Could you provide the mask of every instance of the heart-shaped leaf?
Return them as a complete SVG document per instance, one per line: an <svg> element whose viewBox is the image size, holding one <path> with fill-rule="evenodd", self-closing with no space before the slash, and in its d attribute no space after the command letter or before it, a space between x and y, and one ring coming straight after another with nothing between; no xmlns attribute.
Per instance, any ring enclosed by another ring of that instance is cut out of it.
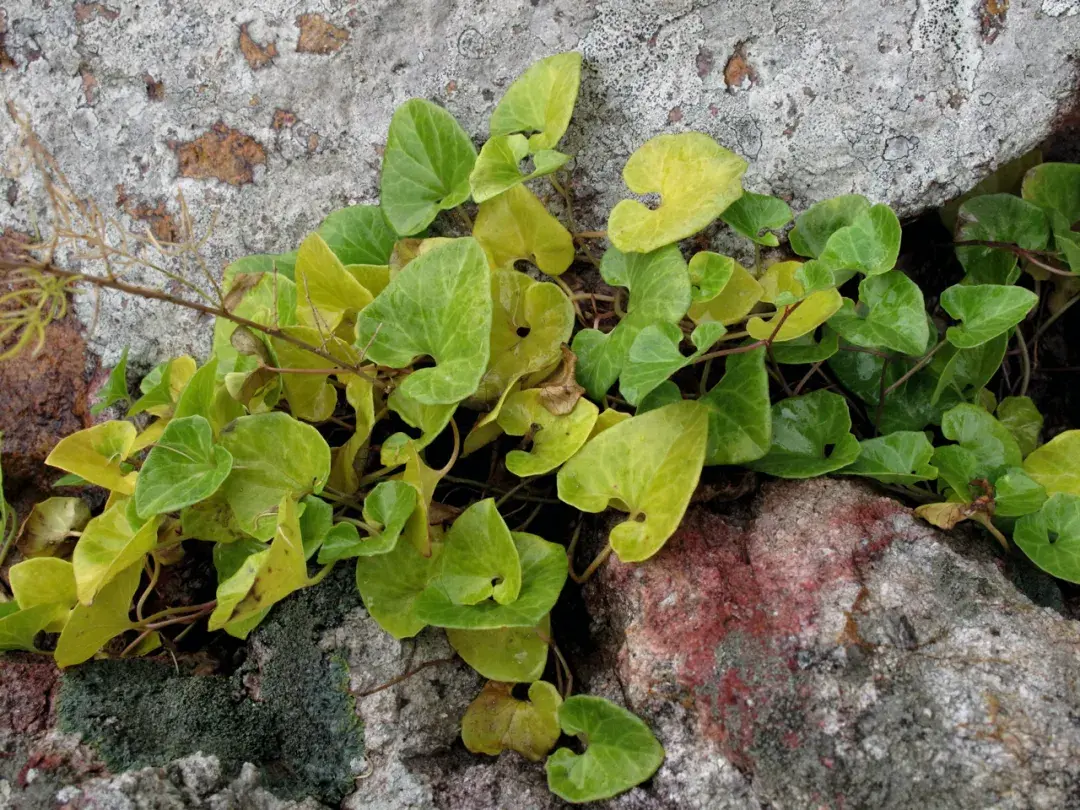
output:
<svg viewBox="0 0 1080 810"><path fill-rule="evenodd" d="M74 542L72 538L81 532L91 517L90 510L81 498L71 497L52 497L35 504L22 526L17 541L17 547L24 557L31 558L46 556L65 556L66 547Z"/></svg>
<svg viewBox="0 0 1080 810"><path fill-rule="evenodd" d="M298 499L308 494L321 492L330 471L330 453L328 445L315 428L300 422L282 412L243 416L222 432L221 445L233 456L233 468L220 490L232 509L240 526L253 537L264 540L274 536L277 523L276 510L283 497Z"/></svg>
<svg viewBox="0 0 1080 810"><path fill-rule="evenodd" d="M550 617L545 617L538 627L513 627L478 630L446 629L448 642L467 664L486 678L509 683L527 683L535 681L542 677L548 657L548 640L551 636Z"/></svg>
<svg viewBox="0 0 1080 810"><path fill-rule="evenodd" d="M296 369L300 373L281 373L281 383L292 415L299 419L312 422L324 422L332 416L337 404L337 389L329 380L329 374L338 367L325 358L299 347L291 341L274 337L271 341L280 368ZM361 362L360 352L336 336L328 334L325 328L300 326L284 328L285 334L313 346L317 346L344 364L355 366ZM321 370L326 373L308 373Z"/></svg>
<svg viewBox="0 0 1080 810"><path fill-rule="evenodd" d="M59 604L41 604L19 610L19 604L13 601L0 604L0 651L20 650L30 652L40 652L34 643L38 634L59 623L65 623L69 611Z"/></svg>
<svg viewBox="0 0 1080 810"><path fill-rule="evenodd" d="M73 564L69 561L51 557L42 557L22 561L9 568L9 585L15 601L22 610L43 606L52 606L57 609L58 617L43 628L49 632L61 632L67 620L69 611L78 603L77 591Z"/></svg>
<svg viewBox="0 0 1080 810"><path fill-rule="evenodd" d="M716 321L726 325L741 322L761 299L764 291L760 283L740 264L734 262L729 280L715 296L705 301L694 301L689 310L689 317L697 323ZM704 291L705 287L703 283L696 288L700 291Z"/></svg>
<svg viewBox="0 0 1080 810"><path fill-rule="evenodd" d="M381 461L386 467L406 463L409 451L405 444L412 444L417 451L422 450L435 440L448 424L457 408L457 404L437 405L427 405L419 403L399 388L393 391L387 401L388 408L399 415L405 423L421 431L421 435L414 439L403 433L393 434L383 444L381 450Z"/></svg>
<svg viewBox="0 0 1080 810"><path fill-rule="evenodd" d="M901 229L897 216L888 205L876 204L859 213L849 225L839 228L829 236L824 249L817 257L820 263L831 270L836 278L837 271L854 270L870 276L886 273L894 268L899 253Z"/></svg>
<svg viewBox="0 0 1080 810"><path fill-rule="evenodd" d="M815 341L813 333L808 333L796 339L772 346L773 359L779 364L797 365L812 364L827 360L835 355L839 350L839 335L827 326L822 330L820 339Z"/></svg>
<svg viewBox="0 0 1080 810"><path fill-rule="evenodd" d="M1028 170L1023 179L1021 195L1023 199L1035 204L1047 212L1053 212L1060 216L1062 222L1070 226L1080 221L1080 164L1050 162L1038 165Z"/></svg>
<svg viewBox="0 0 1080 810"><path fill-rule="evenodd" d="M219 361L217 357L212 357L209 361L197 370L177 400L172 419L179 419L196 415L206 418L211 427L215 437L220 434L221 429L234 419L245 414L244 408L230 396L223 382L217 373ZM136 442L136 448L145 447L159 440L167 423L165 419L159 419L140 434ZM160 426L155 438L151 439L152 431Z"/></svg>
<svg viewBox="0 0 1080 810"><path fill-rule="evenodd" d="M613 797L646 780L654 774L664 760L665 751L650 730L638 717L605 699L592 696L576 695L566 699L557 712L560 727L566 734L579 736L587 747L583 754L577 754L567 748L559 748L546 762L549 789L561 798L574 803L596 801Z"/></svg>
<svg viewBox="0 0 1080 810"><path fill-rule="evenodd" d="M761 280L763 290L762 301L779 305L776 313L767 321L759 317L750 318L747 323L747 332L756 340L771 340L775 342L784 342L798 338L815 330L835 314L842 307L843 299L836 289L821 290L804 297L805 289L797 277L801 264L797 262L782 262L770 266Z"/></svg>
<svg viewBox="0 0 1080 810"><path fill-rule="evenodd" d="M243 623L255 616L261 614L293 592L307 586L308 580L302 536L298 518L296 501L288 495L282 497L277 512L278 521L273 539L268 548L249 557L239 572L219 586L217 605L208 622L209 630L220 629L230 624ZM226 589L227 597L223 598L222 588Z"/></svg>
<svg viewBox="0 0 1080 810"><path fill-rule="evenodd" d="M454 208L467 200L470 194L469 177L476 159L476 151L469 137L449 112L425 99L412 99L397 107L391 120L384 156L380 188L381 207L392 228L403 237L420 232L432 222L439 211Z"/></svg>
<svg viewBox="0 0 1080 810"><path fill-rule="evenodd" d="M416 616L426 624L453 629L493 629L505 627L536 627L550 611L559 597L567 576L567 560L564 547L528 533L511 533L521 567L521 586L517 599L504 605L490 599L470 605L455 604L442 586L443 579L441 573L415 602Z"/></svg>
<svg viewBox="0 0 1080 810"><path fill-rule="evenodd" d="M597 406L588 400L580 397L570 413L565 415L555 415L544 405L540 389L530 389L511 394L503 405L497 421L501 429L511 436L531 436L532 445L529 451L511 450L505 460L508 471L520 477L545 474L557 468L574 455L587 441L599 412Z"/></svg>
<svg viewBox="0 0 1080 810"><path fill-rule="evenodd" d="M1015 527L1013 538L1017 545L1039 568L1060 579L1080 584L1080 496L1060 492L1052 495L1037 513L1021 517Z"/></svg>
<svg viewBox="0 0 1080 810"><path fill-rule="evenodd" d="M379 206L371 205L355 205L333 211L320 223L317 233L344 265L387 265L397 237Z"/></svg>
<svg viewBox="0 0 1080 810"><path fill-rule="evenodd" d="M922 355L930 335L922 292L917 285L901 271L892 271L863 279L859 287L859 308L846 298L840 310L829 319L829 326L855 346L890 349L908 355Z"/></svg>
<svg viewBox="0 0 1080 810"><path fill-rule="evenodd" d="M935 450L932 463L940 469L940 477L962 500L971 501L971 483L977 479L993 480L1007 469L1020 466L1022 457L1018 445L1008 429L980 406L962 402L944 414L941 427L944 436L958 444L939 447Z"/></svg>
<svg viewBox="0 0 1080 810"><path fill-rule="evenodd" d="M534 63L508 89L491 115L490 132L493 137L518 133L530 133L529 148L532 153L552 148L558 143L567 128L578 94L581 70L581 53L569 52L554 55Z"/></svg>
<svg viewBox="0 0 1080 810"><path fill-rule="evenodd" d="M57 665L62 668L85 662L113 638L131 628L134 624L129 617L132 601L140 581L143 567L140 560L119 572L97 594L92 604L79 604L72 611L58 640L54 656Z"/></svg>
<svg viewBox="0 0 1080 810"><path fill-rule="evenodd" d="M1029 454L1023 463L1023 470L1035 480L1044 486L1048 494L1067 493L1080 496L1080 430L1069 430L1058 435Z"/></svg>
<svg viewBox="0 0 1080 810"><path fill-rule="evenodd" d="M1011 194L987 194L970 199L961 206L958 217L956 241L986 241L1013 244L1025 249L1039 251L1046 247L1049 237L1049 224L1045 213L1038 206ZM967 279L976 284L1010 285L1019 277L1016 254L1010 250L980 245L956 247L956 256L967 273Z"/></svg>
<svg viewBox="0 0 1080 810"><path fill-rule="evenodd" d="M490 598L502 605L514 602L518 597L521 587L521 565L513 539L493 500L489 498L478 502L466 509L455 521L446 537L442 557L442 564L436 586L455 604L472 605Z"/></svg>
<svg viewBox="0 0 1080 810"><path fill-rule="evenodd" d="M636 406L651 392L671 375L694 362L712 346L726 331L722 324L712 321L706 321L696 327L690 339L698 349L692 355L684 356L678 348L684 334L676 324L660 322L647 326L638 333L631 347L619 379L620 392L629 404Z"/></svg>
<svg viewBox="0 0 1080 810"><path fill-rule="evenodd" d="M559 276L572 264L574 253L573 239L569 232L545 207L527 187L517 186L480 204L473 232L474 236L483 248L493 268L506 268L519 260L530 261L548 275Z"/></svg>
<svg viewBox="0 0 1080 810"><path fill-rule="evenodd" d="M1021 468L1011 468L994 480L994 515L1001 517L1019 517L1037 512L1041 509L1048 497L1045 488L1029 476Z"/></svg>
<svg viewBox="0 0 1080 810"><path fill-rule="evenodd" d="M950 344L946 345L935 356L928 370L928 376L937 377L928 404L935 407L947 400L946 393L952 393L953 399L970 400L975 392L988 384L1001 365L1009 339L1008 334L1003 333L978 346L968 349L959 349Z"/></svg>
<svg viewBox="0 0 1080 810"><path fill-rule="evenodd" d="M197 365L193 358L185 355L163 363L153 369L140 383L140 390L143 394L129 409L127 415L129 417L145 412L155 416L171 416L176 402L196 371Z"/></svg>
<svg viewBox="0 0 1080 810"><path fill-rule="evenodd" d="M384 291L360 314L357 324L357 346L367 348L367 358L377 364L398 368L410 366L418 357L428 355L435 360L436 366L413 371L401 385L403 391L418 402L430 405L455 403L469 396L477 389L489 359L492 304L490 293L490 272L482 250L474 238L462 238L449 241L416 258L394 277Z"/></svg>
<svg viewBox="0 0 1080 810"><path fill-rule="evenodd" d="M434 496L435 488L446 471L433 469L427 466L421 458L415 444L410 442L404 449L406 460L405 469L401 475L401 480L413 487L417 493L417 502L414 511L406 522L404 536L421 555L428 556L431 552L431 539L428 518L428 512Z"/></svg>
<svg viewBox="0 0 1080 810"><path fill-rule="evenodd" d="M136 426L126 421L108 421L70 435L60 441L45 460L46 464L80 476L88 482L116 492L121 495L131 495L135 490L137 473L122 471L121 464L131 453L137 434Z"/></svg>
<svg viewBox="0 0 1080 810"><path fill-rule="evenodd" d="M365 498L363 512L364 522L377 529L378 533L361 539L355 527L350 524L339 524L329 533L320 550L318 561L322 564L353 557L375 555L388 553L394 549L406 523L416 508L418 498L416 489L405 481L393 480L380 482Z"/></svg>
<svg viewBox="0 0 1080 810"><path fill-rule="evenodd" d="M492 273L491 288L494 305L490 338L491 356L487 369L472 399L478 403L491 403L497 400L514 380L552 368L562 357L561 346L569 341L574 323L574 310L568 298L555 284L539 282L516 270L497 270Z"/></svg>
<svg viewBox="0 0 1080 810"><path fill-rule="evenodd" d="M331 333L348 317L352 317L372 301L372 294L347 271L341 261L318 233L312 233L304 240L299 249L296 262L297 318L300 325L317 329L324 335Z"/></svg>
<svg viewBox="0 0 1080 810"><path fill-rule="evenodd" d="M670 380L666 380L659 385L643 398L635 411L635 415L640 415L665 406L683 401L682 393L677 384Z"/></svg>
<svg viewBox="0 0 1080 810"><path fill-rule="evenodd" d="M505 750L513 750L533 762L540 762L555 745L561 733L556 713L563 700L552 684L542 681L535 681L529 686L528 700L518 700L512 696L512 683L489 681L480 694L468 707L462 720L462 739L467 749L474 754L480 753L497 756Z"/></svg>
<svg viewBox="0 0 1080 810"><path fill-rule="evenodd" d="M1032 291L1009 285L979 284L975 285L955 285L945 290L940 297L941 306L955 319L962 321L962 325L949 327L946 336L951 344L960 348L973 348L1003 334L1022 321L1039 300Z"/></svg>
<svg viewBox="0 0 1080 810"><path fill-rule="evenodd" d="M688 267L692 288L692 301L696 303L709 301L716 297L729 283L734 273L736 262L731 258L717 253L706 251L700 251L691 257Z"/></svg>
<svg viewBox="0 0 1080 810"><path fill-rule="evenodd" d="M777 236L769 231L779 231L792 219L792 212L786 202L775 197L744 191L742 195L727 208L721 216L722 220L740 234L763 246L776 247L779 243Z"/></svg>
<svg viewBox="0 0 1080 810"><path fill-rule="evenodd" d="M130 397L127 385L127 363L129 347L125 346L117 364L110 372L105 384L96 392L94 404L91 408L91 415L96 416L111 406L119 402L128 402Z"/></svg>
<svg viewBox="0 0 1080 810"><path fill-rule="evenodd" d="M384 554L358 557L357 561L356 582L366 610L384 630L398 639L413 637L428 624L416 614L416 602L438 572L442 543L431 544L428 557L421 555L411 542L397 542L391 551ZM426 538L427 530L425 510L423 528Z"/></svg>
<svg viewBox="0 0 1080 810"><path fill-rule="evenodd" d="M203 416L190 416L170 420L161 437L150 452L140 472L135 492L136 509L140 518L147 518L157 514L176 511L206 498L215 492L232 470L233 458L224 447L214 444L211 425Z"/></svg>
<svg viewBox="0 0 1080 810"><path fill-rule="evenodd" d="M747 162L703 133L689 132L680 134L655 136L637 149L624 167L623 180L634 194L660 193L662 203L654 210L636 200L621 200L612 211L608 223L609 238L619 251L646 253L693 235L711 223L742 195L741 180L747 168Z"/></svg>
<svg viewBox="0 0 1080 810"><path fill-rule="evenodd" d="M997 406L996 415L999 421L1010 431L1017 442L1022 454L1026 457L1039 446L1039 439L1043 425L1043 417L1030 397L1024 396L1010 396L1002 400Z"/></svg>
<svg viewBox="0 0 1080 810"><path fill-rule="evenodd" d="M533 170L526 175L520 168L520 162L529 155L529 142L525 136L518 134L493 136L483 145L470 177L470 184L473 196L477 203L482 203L526 181L538 178L555 172L569 161L570 156L551 149L540 150L533 155Z"/></svg>
<svg viewBox="0 0 1080 810"><path fill-rule="evenodd" d="M143 558L157 544L157 529L161 519L155 517L139 527L132 526L128 519L126 502L118 502L87 524L75 548L72 559L79 600L83 605L91 605L99 593L119 574L131 566L141 562Z"/></svg>
<svg viewBox="0 0 1080 810"><path fill-rule="evenodd" d="M924 433L917 431L899 431L881 437L860 441L861 451L853 463L841 469L842 473L872 478L884 483L906 485L937 478L938 470L929 463L934 453L934 448Z"/></svg>
<svg viewBox="0 0 1080 810"><path fill-rule="evenodd" d="M623 562L638 562L654 555L677 528L697 484L703 464L708 433L709 409L696 402L688 401L673 404L635 416L608 429L589 441L558 473L558 495L561 500L583 511L597 513L611 506L630 513L630 518L611 529L610 540L613 549Z"/></svg>
<svg viewBox="0 0 1080 810"><path fill-rule="evenodd" d="M849 227L870 209L871 205L867 199L860 195L842 195L816 203L795 219L795 226L789 234L789 238L792 249L800 256L815 258L823 254L832 235L843 228Z"/></svg>
<svg viewBox="0 0 1080 810"><path fill-rule="evenodd" d="M810 478L838 470L854 462L860 453L859 441L850 433L851 423L847 402L841 395L821 390L802 396L790 397L775 404L772 408L772 443L768 453L762 458L747 464L752 469L783 478Z"/></svg>
<svg viewBox="0 0 1080 810"><path fill-rule="evenodd" d="M761 458L770 449L772 433L768 375L765 366L766 349L762 347L749 352L731 355L727 358L724 377L699 401L709 406L708 438L705 459L705 465L741 464Z"/></svg>

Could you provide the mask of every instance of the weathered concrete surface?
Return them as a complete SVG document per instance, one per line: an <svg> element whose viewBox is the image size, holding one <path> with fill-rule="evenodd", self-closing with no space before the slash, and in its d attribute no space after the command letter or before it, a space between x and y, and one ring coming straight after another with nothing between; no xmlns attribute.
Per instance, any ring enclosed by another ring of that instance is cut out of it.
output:
<svg viewBox="0 0 1080 810"><path fill-rule="evenodd" d="M796 207L839 193L859 191L910 214L953 196L1045 137L1061 107L1077 87L1074 59L1080 46L1080 7L1075 0L996 0L834 4L816 0L741 3L668 0L645 4L623 0L500 0L487 3L381 0L341 6L265 0L243 6L217 0L127 3L8 0L0 5L0 88L33 122L79 188L120 219L166 239L177 232L176 190L184 190L199 228L218 218L205 252L215 269L248 252L289 250L331 209L350 202L376 200L381 147L393 107L413 95L444 103L472 134L484 136L487 116L508 83L534 59L565 49L580 49L587 59L578 113L563 145L576 154L577 221L598 228L622 192L619 172L628 155L652 134L700 129L751 159L750 186L794 198ZM136 368L185 349L206 352L210 335L200 319L104 295L90 343L110 365L127 342ZM9 122L0 131L7 180L0 201L0 225L28 226L42 202L12 152L16 132ZM90 324L94 307L86 300L80 313Z"/></svg>

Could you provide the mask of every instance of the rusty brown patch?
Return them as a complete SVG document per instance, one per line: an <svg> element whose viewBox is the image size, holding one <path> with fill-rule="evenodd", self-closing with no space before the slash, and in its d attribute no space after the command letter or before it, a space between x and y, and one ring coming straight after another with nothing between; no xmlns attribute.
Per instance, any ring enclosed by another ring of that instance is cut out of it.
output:
<svg viewBox="0 0 1080 810"><path fill-rule="evenodd" d="M112 8L100 2L77 2L74 7L74 13L76 21L80 23L84 23L96 18L100 18L110 22L116 20L120 15L120 11Z"/></svg>
<svg viewBox="0 0 1080 810"><path fill-rule="evenodd" d="M1009 0L982 0L979 7L980 34L985 43L992 44L1004 28L1009 7Z"/></svg>
<svg viewBox="0 0 1080 810"><path fill-rule="evenodd" d="M271 124L271 128L275 130L280 130L292 127L298 120L296 115L291 111L282 108L278 108L274 111Z"/></svg>
<svg viewBox="0 0 1080 810"><path fill-rule="evenodd" d="M684 115L681 107L677 106L669 110L668 117L669 123L677 123L683 120Z"/></svg>
<svg viewBox="0 0 1080 810"><path fill-rule="evenodd" d="M748 42L739 42L724 68L724 79L728 90L732 92L742 89L748 89L757 83L758 77L757 71L749 61Z"/></svg>
<svg viewBox="0 0 1080 810"><path fill-rule="evenodd" d="M252 182L255 166L267 163L265 148L249 135L229 127L220 120L206 133L190 142L170 142L170 147L178 154L178 176L196 179L214 179L237 186Z"/></svg>
<svg viewBox="0 0 1080 810"><path fill-rule="evenodd" d="M147 97L150 101L158 102L164 100L165 92L165 87L163 81L156 80L148 73L144 73L143 80L145 85Z"/></svg>
<svg viewBox="0 0 1080 810"><path fill-rule="evenodd" d="M84 64L80 66L79 71L82 92L87 105L92 106L96 105L99 93L99 84L89 67Z"/></svg>
<svg viewBox="0 0 1080 810"><path fill-rule="evenodd" d="M275 40L264 46L257 43L250 35L248 31L248 23L243 23L240 28L239 42L240 49L251 70L258 70L272 63L273 59L278 55L278 51Z"/></svg>
<svg viewBox="0 0 1080 810"><path fill-rule="evenodd" d="M148 225L153 236L160 242L174 242L178 240L179 230L174 219L167 209L165 198L159 198L155 204L142 200L136 200L129 196L123 184L117 184L116 189L116 206L133 218L142 221Z"/></svg>
<svg viewBox="0 0 1080 810"><path fill-rule="evenodd" d="M6 38L8 31L6 11L0 8L0 72L4 72L18 68L15 62L6 47Z"/></svg>
<svg viewBox="0 0 1080 810"><path fill-rule="evenodd" d="M699 49L695 62L697 73L700 78L704 78L712 72L715 64L715 57L712 51L702 46Z"/></svg>
<svg viewBox="0 0 1080 810"><path fill-rule="evenodd" d="M297 52L325 55L334 53L340 49L349 38L349 32L345 29L329 23L320 13L306 13L296 17L296 24L300 31L296 48Z"/></svg>
<svg viewBox="0 0 1080 810"><path fill-rule="evenodd" d="M52 711L59 674L55 665L51 660L38 656L22 655L15 653L0 661L0 728L19 734L39 734L48 730L52 724Z"/></svg>

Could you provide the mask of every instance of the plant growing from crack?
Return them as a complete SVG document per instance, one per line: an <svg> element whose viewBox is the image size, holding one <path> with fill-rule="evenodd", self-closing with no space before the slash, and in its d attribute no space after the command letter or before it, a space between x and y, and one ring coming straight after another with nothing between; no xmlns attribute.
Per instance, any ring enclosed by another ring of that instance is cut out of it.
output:
<svg viewBox="0 0 1080 810"><path fill-rule="evenodd" d="M25 122L22 131L52 205L52 231L0 260L7 291L0 303L0 347L8 355L39 344L74 290L109 289L173 303L215 316L213 355L202 366L186 355L160 364L129 394L125 353L102 390L98 409L128 407L125 415L64 438L47 459L74 482L108 489L108 502L95 517L78 497L53 497L37 505L21 527L0 500L1 557L15 546L24 558L10 568L11 599L0 606L0 648L35 650L48 643L61 667L79 664L104 650L124 657L170 651L199 622L244 639L279 601L350 560L368 613L397 639L441 627L459 656L490 681L462 719L469 750L493 755L507 749L546 763L551 790L574 803L612 797L654 774L664 750L640 719L602 698L577 695L549 616L568 578L583 583L613 555L626 564L648 561L676 531L706 466L737 465L785 479L835 474L867 477L921 504L917 513L941 528L976 520L1010 552L1008 536L1039 566L1061 578L1080 582L1080 430L1041 443L1042 417L1027 393L1041 335L1080 297L1080 165L1039 164L1027 171L1020 194L977 195L958 206L955 250L966 275L928 313L922 289L896 266L902 229L891 209L853 194L817 203L794 219L788 257L766 264L761 256L793 218L785 201L742 190L745 161L699 132L657 136L630 156L623 177L634 194L659 193L659 207L625 199L612 210L606 232L576 232L561 142L581 81L579 54L542 59L513 84L492 113L489 138L480 151L447 111L422 99L402 104L390 121L379 203L336 210L292 254L247 256L227 267L221 282L203 260L182 198L182 240L168 244L124 232L76 193ZM209 543L218 578L215 599L191 605L162 605L157 589L162 570ZM625 513L581 576L572 570L583 517L566 524L561 503L583 513ZM754 244L754 267L703 249L686 258L680 243L719 221ZM542 177L562 204L561 222L531 190ZM160 274L170 289L131 280L132 267ZM562 732L584 739L584 754L554 748ZM79 259L96 259L103 272L80 270ZM568 548L529 531L572 538Z"/></svg>

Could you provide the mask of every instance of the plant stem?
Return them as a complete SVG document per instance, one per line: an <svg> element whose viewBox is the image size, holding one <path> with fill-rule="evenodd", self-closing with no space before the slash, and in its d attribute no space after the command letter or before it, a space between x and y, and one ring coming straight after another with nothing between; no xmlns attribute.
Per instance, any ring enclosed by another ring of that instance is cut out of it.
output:
<svg viewBox="0 0 1080 810"><path fill-rule="evenodd" d="M576 583L580 585L585 584L606 561L613 551L613 548L609 542L604 548L580 575L575 574L571 565L568 572L571 579Z"/></svg>
<svg viewBox="0 0 1080 810"><path fill-rule="evenodd" d="M459 657L455 654L447 657L428 661L376 687L358 694L357 698L363 698L367 697L394 686L412 677L425 669L439 665L453 662Z"/></svg>
<svg viewBox="0 0 1080 810"><path fill-rule="evenodd" d="M1020 355L1022 368L1022 378L1019 393L1020 396L1026 396L1029 388L1032 372L1032 363L1027 344L1023 336L1021 328L1018 326L1015 333L1020 351Z"/></svg>
<svg viewBox="0 0 1080 810"><path fill-rule="evenodd" d="M1077 295L1065 302L1058 311L1052 314L1036 331L1034 337L1034 341L1037 341L1060 317L1080 299L1080 295Z"/></svg>
<svg viewBox="0 0 1080 810"><path fill-rule="evenodd" d="M943 338L907 372L885 390L883 395L886 397L902 385L916 373L928 364L936 353L948 342Z"/></svg>

